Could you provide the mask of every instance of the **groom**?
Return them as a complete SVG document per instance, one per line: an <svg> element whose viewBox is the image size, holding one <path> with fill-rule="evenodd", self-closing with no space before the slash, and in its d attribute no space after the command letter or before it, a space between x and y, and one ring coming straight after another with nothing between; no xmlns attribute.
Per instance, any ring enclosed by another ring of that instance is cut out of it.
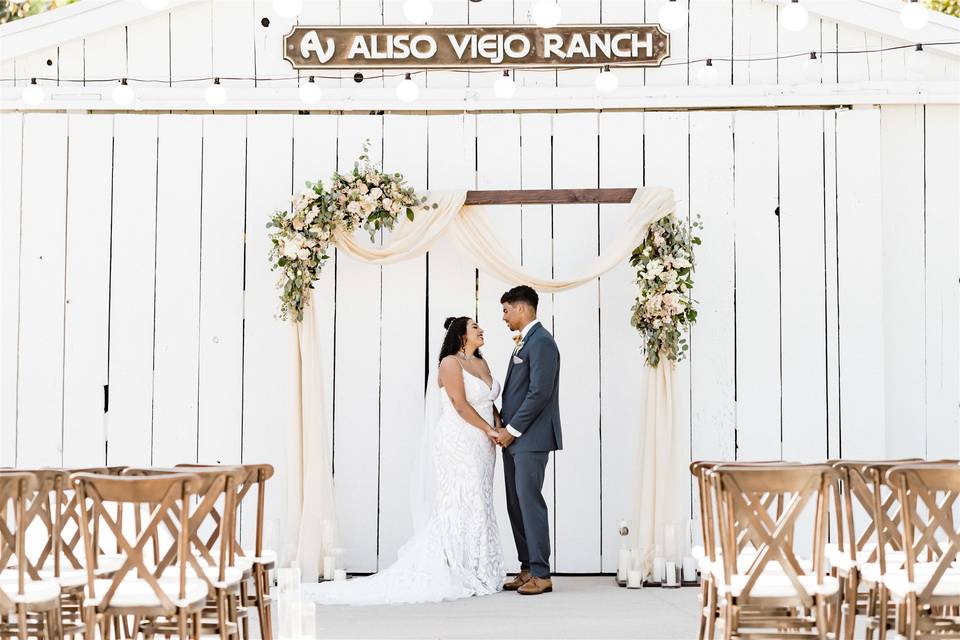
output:
<svg viewBox="0 0 960 640"><path fill-rule="evenodd" d="M550 575L550 544L547 506L542 495L545 469L551 451L562 449L561 427L559 412L559 352L552 335L537 319L538 294L529 286L517 286L502 295L503 319L511 331L520 331L518 343L511 358L503 387L501 417L505 427L500 430L497 443L502 446L508 511L521 566L520 575L504 585L504 590L514 590L523 595L535 595L552 591Z"/></svg>

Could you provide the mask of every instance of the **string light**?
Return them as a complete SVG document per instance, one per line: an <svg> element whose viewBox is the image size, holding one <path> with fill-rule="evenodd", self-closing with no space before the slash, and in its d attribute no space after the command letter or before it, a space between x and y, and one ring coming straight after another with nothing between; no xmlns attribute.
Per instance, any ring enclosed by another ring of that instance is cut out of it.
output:
<svg viewBox="0 0 960 640"><path fill-rule="evenodd" d="M126 106L132 103L134 98L134 94L133 89L129 86L126 78L122 78L118 86L113 89L112 96L114 103L121 106Z"/></svg>
<svg viewBox="0 0 960 640"><path fill-rule="evenodd" d="M921 29L927 24L929 17L927 8L917 0L910 0L903 5L900 14L901 22L907 28L915 30Z"/></svg>
<svg viewBox="0 0 960 640"><path fill-rule="evenodd" d="M433 6L431 0L406 0L403 6L404 15L410 23L421 24L428 22L432 16L433 12Z"/></svg>
<svg viewBox="0 0 960 640"><path fill-rule="evenodd" d="M505 99L511 98L516 93L516 85L512 78L511 78L509 70L504 70L502 75L495 80L493 88L494 93L498 98Z"/></svg>
<svg viewBox="0 0 960 640"><path fill-rule="evenodd" d="M214 78L213 84L207 87L205 91L205 98L208 104L215 106L225 103L226 99L226 92L224 88L220 83L220 78Z"/></svg>
<svg viewBox="0 0 960 640"><path fill-rule="evenodd" d="M718 79L715 62L743 63L807 58L803 73L815 82L821 78L820 69L823 56L832 55L867 54L910 49L911 53L906 57L909 69L919 75L925 75L930 62L925 47L960 45L959 40L896 45L866 49L796 53L779 55L692 59L665 61L659 67L690 66L705 62L705 66L697 71L696 78L709 81L713 78ZM227 96L221 80L255 82L268 86L270 82L285 82L300 80L300 75L276 76L185 77L181 78L91 77L81 78L57 77L33 77L23 91L21 97L25 105L34 106L44 101L45 95L38 81L56 83L60 85L100 83L131 81L147 85L154 82L165 86L212 81L205 91L206 102L214 105L223 104ZM387 79L403 76L404 80L398 87L398 97L402 86L414 88L402 89L413 94L412 101L418 97L419 89L411 79L412 74L425 73L425 69L411 72L382 72L378 74L363 76L365 80ZM482 70L453 68L448 72L477 74L488 73L504 74L503 69L490 69ZM316 79L345 80L352 76L330 75L312 75L304 87L314 83ZM556 69L534 68L528 72L561 73L578 67ZM24 78L0 77L0 82L14 83L22 82ZM614 66L624 68L637 68L642 65L622 64L609 66L612 72ZM319 90L319 85L312 88L302 89L309 98L314 89ZM608 75L605 70L600 75ZM496 80L502 83L502 77Z"/></svg>
<svg viewBox="0 0 960 640"><path fill-rule="evenodd" d="M559 23L561 16L561 7L553 0L539 0L534 6L532 10L532 17L535 23L542 28L553 28Z"/></svg>
<svg viewBox="0 0 960 640"><path fill-rule="evenodd" d="M609 65L605 65L601 70L595 81L595 86L598 92L606 94L614 92L619 87L619 79L612 71Z"/></svg>
<svg viewBox="0 0 960 640"><path fill-rule="evenodd" d="M303 6L302 0L274 0L273 5L274 12L281 17L288 19L292 19L297 17L301 13Z"/></svg>
<svg viewBox="0 0 960 640"><path fill-rule="evenodd" d="M717 84L719 76L711 58L707 58L705 62L705 66L698 70L697 75L697 80L699 84L709 86Z"/></svg>
<svg viewBox="0 0 960 640"><path fill-rule="evenodd" d="M44 100L44 92L41 86L37 84L36 78L32 78L29 85L23 89L22 98L25 103L31 106L39 105Z"/></svg>
<svg viewBox="0 0 960 640"><path fill-rule="evenodd" d="M682 5L676 0L670 0L661 6L658 12L658 21L666 30L673 31L681 28L686 24L688 16L688 12L686 7Z"/></svg>
<svg viewBox="0 0 960 640"><path fill-rule="evenodd" d="M805 7L799 3L799 0L791 0L789 4L785 6L781 15L781 21L784 28L791 31L800 31L806 26L809 18L808 13Z"/></svg>
<svg viewBox="0 0 960 640"><path fill-rule="evenodd" d="M314 76L310 76L307 83L300 86L299 93L301 101L308 104L312 104L319 101L322 93L315 81Z"/></svg>
<svg viewBox="0 0 960 640"><path fill-rule="evenodd" d="M419 88L411 78L411 73L406 73L404 78L397 86L396 92L397 96L402 102L409 103L415 101L419 94Z"/></svg>

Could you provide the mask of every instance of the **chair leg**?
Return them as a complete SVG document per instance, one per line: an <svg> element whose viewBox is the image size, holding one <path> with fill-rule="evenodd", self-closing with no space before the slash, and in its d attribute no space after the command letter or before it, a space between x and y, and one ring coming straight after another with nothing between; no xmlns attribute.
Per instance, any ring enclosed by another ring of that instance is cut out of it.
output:
<svg viewBox="0 0 960 640"><path fill-rule="evenodd" d="M882 584L878 586L879 599L878 614L878 640L886 640L888 623L889 607L889 598L885 588Z"/></svg>
<svg viewBox="0 0 960 640"><path fill-rule="evenodd" d="M917 632L919 612L919 608L917 602L916 594L910 593L903 604L904 615L906 626L904 630L904 634L908 640L915 640L917 636Z"/></svg>
<svg viewBox="0 0 960 640"><path fill-rule="evenodd" d="M96 640L96 615L94 607L84 607L80 610L83 612L84 634L84 640Z"/></svg>
<svg viewBox="0 0 960 640"><path fill-rule="evenodd" d="M859 574L857 569L853 569L848 574L846 582L846 596L844 605L844 640L853 640L855 630L857 611L857 596L859 588Z"/></svg>
<svg viewBox="0 0 960 640"><path fill-rule="evenodd" d="M707 634L706 636L707 640L715 640L716 634L716 627L720 613L718 609L719 606L716 585L711 580L707 596Z"/></svg>
<svg viewBox="0 0 960 640"><path fill-rule="evenodd" d="M27 636L27 625L26 610L24 605L18 604L16 609L17 613L18 627L18 636L19 640L26 640Z"/></svg>
<svg viewBox="0 0 960 640"><path fill-rule="evenodd" d="M269 606L266 601L265 595L266 580L264 567L257 563L254 567L254 579L256 594L256 599L261 635L262 640L272 640L272 632L269 611Z"/></svg>
<svg viewBox="0 0 960 640"><path fill-rule="evenodd" d="M178 638L181 640L185 640L187 636L187 618L189 614L186 608L178 608L176 615L177 621Z"/></svg>

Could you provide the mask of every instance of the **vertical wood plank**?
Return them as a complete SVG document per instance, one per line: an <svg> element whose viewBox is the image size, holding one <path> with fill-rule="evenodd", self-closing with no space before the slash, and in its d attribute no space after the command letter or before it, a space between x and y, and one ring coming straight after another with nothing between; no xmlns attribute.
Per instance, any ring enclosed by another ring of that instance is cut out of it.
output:
<svg viewBox="0 0 960 640"><path fill-rule="evenodd" d="M297 23L297 19L283 17L275 12L272 0L254 0L254 19L253 24L255 48L254 62L256 81L256 86L268 89L298 86L297 73L282 56L283 48L283 36L290 31L293 25ZM269 26L263 26L262 21L265 17L269 22Z"/></svg>
<svg viewBox="0 0 960 640"><path fill-rule="evenodd" d="M561 354L560 399L563 422L577 427L565 431L564 450L556 455L556 472L557 572L587 572L600 570L600 492L599 315L599 282L595 281L554 296L554 332ZM568 188L598 185L599 173L597 113L557 114L554 119L553 188ZM599 249L598 226L598 205L555 205L553 224L554 277L568 278L582 273L596 258Z"/></svg>
<svg viewBox="0 0 960 640"><path fill-rule="evenodd" d="M641 428L645 421L646 395L643 390L647 375L642 349L643 343L640 334L629 324L633 306L638 294L635 269L626 261L601 277L599 286L600 334L600 461L601 481L600 516L602 572L616 572L620 542L618 522L622 519L632 519L636 502L636 464ZM600 187L621 187L644 184L644 113L601 113L599 121ZM601 255L615 242L626 219L626 205L601 205L599 223Z"/></svg>
<svg viewBox="0 0 960 640"><path fill-rule="evenodd" d="M824 136L824 155L823 159L824 193L825 262L826 338L827 400L828 441L827 458L839 457L840 448L840 395L838 290L837 193L836 111L824 111L822 115Z"/></svg>
<svg viewBox="0 0 960 640"><path fill-rule="evenodd" d="M111 223L111 199L113 152L113 116L72 114L69 118L69 174L67 212L64 352L64 466L75 467L103 464L105 455L104 428L105 421L103 389L107 382Z"/></svg>
<svg viewBox="0 0 960 640"><path fill-rule="evenodd" d="M885 355L878 345L883 344L883 290L882 223L877 213L880 209L880 122L879 109L837 112L837 224L841 415L841 456L847 458L877 458L896 453L885 449L885 406L876 399L885 397Z"/></svg>
<svg viewBox="0 0 960 640"><path fill-rule="evenodd" d="M5 213L0 220L0 250L0 285L4 302L0 309L2 320L0 334L0 464L13 467L16 463L18 374L19 315L21 236L21 167L23 143L22 135L23 115L19 113L0 113L0 135L5 141L0 147L0 209Z"/></svg>
<svg viewBox="0 0 960 640"><path fill-rule="evenodd" d="M396 559L398 549L412 534L410 514L410 496L411 462L416 457L423 420L424 367L426 310L423 302L426 296L426 258L422 256L382 266L381 379L380 411L381 415L379 461L379 567L385 567ZM422 115L388 115L384 117L383 167L387 173L400 172L418 192L423 192L427 177L427 117Z"/></svg>
<svg viewBox="0 0 960 640"><path fill-rule="evenodd" d="M111 249L109 381L110 395L107 432L109 445L107 460L109 464L152 465L151 452L152 428L155 304L156 192L157 186L157 116L118 114L115 118L115 128Z"/></svg>
<svg viewBox="0 0 960 640"><path fill-rule="evenodd" d="M884 358L897 365L884 368L885 393L883 402L886 420L886 451L904 457L922 456L926 453L925 360L926 313L918 311L925 308L925 284L924 129L923 105L905 106L885 106L880 108L881 156L881 196L883 283L883 308Z"/></svg>
<svg viewBox="0 0 960 640"><path fill-rule="evenodd" d="M657 69L651 69L646 72L645 84L661 86L676 85L686 85L694 82L696 68L677 62L690 59L690 31L691 25L688 12L688 21L683 27L670 32L671 52L672 60L664 60L664 65ZM670 0L644 0L645 14L648 22L658 22L659 9ZM675 0L690 11L693 4L690 0Z"/></svg>
<svg viewBox="0 0 960 640"><path fill-rule="evenodd" d="M17 465L25 467L58 466L62 461L63 340L67 162L67 118L64 114L26 114L23 127L24 143L23 154L20 283L20 317L18 378Z"/></svg>
<svg viewBox="0 0 960 640"><path fill-rule="evenodd" d="M153 342L154 355L152 457L154 465L167 466L197 461L199 362L199 334L201 233L202 119L199 115L160 115L157 163L156 282L155 332Z"/></svg>
<svg viewBox="0 0 960 640"><path fill-rule="evenodd" d="M220 77L256 77L255 59L256 51L256 36L263 28L259 21L261 16L255 15L255 0L235 0L231 2L211 2L212 22L211 36L212 62L212 75ZM223 85L254 86L255 82L251 80L223 79ZM275 51L277 59L281 58L279 47Z"/></svg>
<svg viewBox="0 0 960 640"><path fill-rule="evenodd" d="M793 460L815 461L824 460L827 452L826 355L824 264L825 258L823 215L824 210L822 120L817 112L805 111L779 111L780 145L781 312L783 435L783 454Z"/></svg>
<svg viewBox="0 0 960 640"><path fill-rule="evenodd" d="M960 386L960 294L957 285L960 274L960 226L957 213L960 208L960 186L955 178L960 172L960 108L954 105L932 106L925 107L925 135L926 261L925 280L926 302L926 386L927 430L926 455L930 457L956 457L960 451L958 436L958 413Z"/></svg>
<svg viewBox="0 0 960 640"><path fill-rule="evenodd" d="M374 471L379 457L380 397L380 371L381 267L368 265L339 253L337 263L336 372L334 441L335 495L339 507L338 522L346 551L345 565L348 571L371 572L377 570L377 529L378 477ZM351 170L365 139L371 139L370 158L375 161L381 157L382 120L380 116L357 116L340 116L337 167L343 173ZM359 230L357 238L362 238L365 232Z"/></svg>
<svg viewBox="0 0 960 640"><path fill-rule="evenodd" d="M215 43L211 42L213 31L212 14L214 3L201 2L184 6L170 13L169 35L170 43L170 74L173 79L202 78L201 79L177 83L176 87L204 87L213 82L207 78L213 77L213 64Z"/></svg>
<svg viewBox="0 0 960 640"><path fill-rule="evenodd" d="M734 459L735 406L733 373L735 369L733 288L734 268L733 179L732 121L729 112L691 113L690 120L690 214L701 214L704 224L702 234L703 244L697 248L696 258L698 267L692 296L699 302L698 320L691 330L692 454L694 459Z"/></svg>
<svg viewBox="0 0 960 640"><path fill-rule="evenodd" d="M297 384L295 330L290 324L279 319L279 292L276 286L277 274L271 271L268 256L270 241L264 225L276 210L289 208L292 183L292 116L276 114L247 115L245 293L244 297L242 458L244 462L273 464L276 472L268 487L265 519L285 521L286 509L298 507L286 504L284 498L288 475L286 435L297 426L296 403ZM251 544L256 511L246 508L242 514L242 532L245 544ZM291 550L282 530L278 547L281 558L290 558Z"/></svg>
<svg viewBox="0 0 960 640"><path fill-rule="evenodd" d="M477 185L478 189L521 189L521 123L519 114L479 114L477 118ZM478 275L478 322L485 330L484 356L494 377L503 384L514 345L511 339L512 334L503 323L500 299L503 293L519 283L504 282L482 271ZM520 262L522 239L521 207L517 205L486 207L486 214L499 242ZM519 571L519 563L506 506L502 461L498 460L495 475L494 496L506 569L510 571Z"/></svg>
<svg viewBox="0 0 960 640"><path fill-rule="evenodd" d="M526 189L548 189L553 187L552 144L552 114L523 113L520 118L521 134L521 188ZM522 231L521 259L525 270L538 277L548 278L553 276L553 240L552 235L553 207L549 205L523 205L521 215ZM557 571L557 551L556 454L552 454L546 468L543 494L550 516L551 540L551 571ZM539 299L538 318L551 332L555 332L555 296L545 293ZM561 348L561 370L570 371L565 359ZM561 410L561 420L565 420Z"/></svg>
<svg viewBox="0 0 960 640"><path fill-rule="evenodd" d="M777 6L763 0L733 0L733 36L732 40L734 57L740 59L764 56L777 49L778 28L777 23ZM777 75L777 60L761 60L747 61L733 62L733 84L775 84Z"/></svg>
<svg viewBox="0 0 960 640"><path fill-rule="evenodd" d="M776 301L780 298L780 231L777 210L777 114L773 112L738 112L734 119L735 146L734 201L736 336L736 396L737 460L777 460L782 454L781 438L780 333L781 313Z"/></svg>
<svg viewBox="0 0 960 640"><path fill-rule="evenodd" d="M246 151L247 119L242 115L205 115L203 119L203 173L199 271L200 287L197 459L200 463L238 463L242 457L243 384L244 378L244 259ZM261 229L253 226L251 233L262 233Z"/></svg>

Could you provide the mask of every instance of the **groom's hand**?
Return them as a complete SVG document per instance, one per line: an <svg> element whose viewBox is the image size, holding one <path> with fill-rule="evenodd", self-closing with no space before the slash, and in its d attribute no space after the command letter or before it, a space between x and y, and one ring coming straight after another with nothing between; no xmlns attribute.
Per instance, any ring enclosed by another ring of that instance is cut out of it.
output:
<svg viewBox="0 0 960 640"><path fill-rule="evenodd" d="M514 436L509 433L505 428L499 429L499 435L497 439L497 444L503 447L509 446L514 440Z"/></svg>

